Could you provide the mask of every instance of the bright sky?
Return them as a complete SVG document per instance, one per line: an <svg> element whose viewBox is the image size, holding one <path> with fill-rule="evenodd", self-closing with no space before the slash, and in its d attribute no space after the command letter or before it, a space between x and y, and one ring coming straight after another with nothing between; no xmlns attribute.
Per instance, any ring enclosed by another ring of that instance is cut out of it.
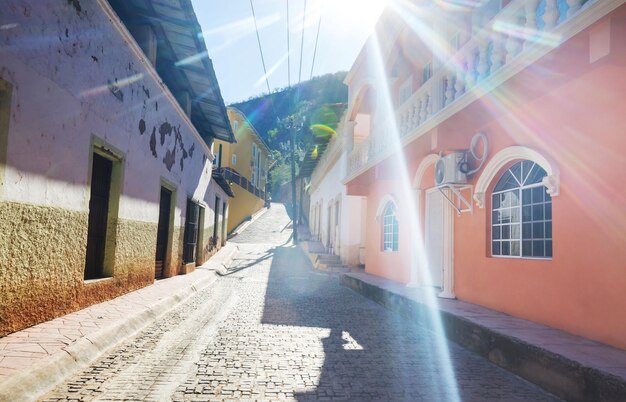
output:
<svg viewBox="0 0 626 402"><path fill-rule="evenodd" d="M318 24L321 15L321 25L313 76L345 70L349 70L385 5L385 0L252 0L271 90L288 86L288 70L291 70L291 84L298 83L299 73L303 82L310 78ZM222 94L227 105L268 91L265 79L249 0L191 0L202 28L209 55L213 61ZM287 26L289 26L290 44L290 69L287 68ZM302 56L302 69L300 74L300 50L303 24L304 28L304 42ZM287 1L289 5L289 25L287 21ZM303 9L306 1L306 15Z"/></svg>

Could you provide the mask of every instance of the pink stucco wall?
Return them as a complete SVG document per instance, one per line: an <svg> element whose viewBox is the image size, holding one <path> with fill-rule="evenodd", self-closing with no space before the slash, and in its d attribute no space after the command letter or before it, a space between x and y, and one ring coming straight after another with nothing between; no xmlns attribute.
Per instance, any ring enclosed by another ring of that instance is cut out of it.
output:
<svg viewBox="0 0 626 402"><path fill-rule="evenodd" d="M455 292L458 298L626 349L626 212L622 209L626 202L625 155L626 95L626 7L622 6L589 29L582 32L492 92L436 127L437 147L431 150L430 135L426 135L404 148L411 179L419 162L427 154L467 148L474 133L481 131L487 134L490 144L490 159L497 152L513 144L528 147L555 161L560 171L560 195L553 197L553 259L547 260L492 258L489 251L490 191L486 194L485 206L455 218L454 229ZM348 193L368 195L368 229L366 263L367 272L407 284L411 268L410 250L412 246L407 226L402 224L408 205L405 199L397 198L400 221L400 243L398 253L381 253L379 224L374 217L380 201L386 195L400 192L402 182L388 174L386 179L376 178L391 162L385 161L348 184ZM604 39L599 48L593 45L597 30L610 33L608 46ZM432 172L427 172L421 188L432 186ZM470 181L474 185L482 172L478 172ZM597 53L605 55L596 60Z"/></svg>

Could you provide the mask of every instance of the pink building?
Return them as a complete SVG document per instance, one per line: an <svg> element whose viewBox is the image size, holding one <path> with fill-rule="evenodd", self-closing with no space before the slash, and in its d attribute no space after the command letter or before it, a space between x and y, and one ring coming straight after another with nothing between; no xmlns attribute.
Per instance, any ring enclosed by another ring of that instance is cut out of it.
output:
<svg viewBox="0 0 626 402"><path fill-rule="evenodd" d="M626 7L623 1L564 1L485 1L480 8L452 7L450 2L403 2L387 10L348 75L350 136L346 184L348 196L366 197L365 271L409 285L434 288L439 297L457 298L626 349L626 211L626 168L624 128L626 124Z"/></svg>

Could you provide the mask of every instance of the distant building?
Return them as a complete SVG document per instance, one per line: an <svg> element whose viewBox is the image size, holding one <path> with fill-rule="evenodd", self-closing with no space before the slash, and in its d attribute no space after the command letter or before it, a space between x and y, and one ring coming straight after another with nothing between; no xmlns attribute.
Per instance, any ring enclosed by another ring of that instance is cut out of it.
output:
<svg viewBox="0 0 626 402"><path fill-rule="evenodd" d="M234 141L218 85L190 1L117 0L105 1L5 0L0 22L0 140L0 336L153 283L155 279L188 272L207 259L221 243L216 227L223 223L229 197L223 187L211 179L213 155L210 149L214 139Z"/></svg>
<svg viewBox="0 0 626 402"><path fill-rule="evenodd" d="M326 245L334 241L333 222L346 220L333 217L332 209L338 198L362 197L361 225L341 224L341 232L350 231L353 239L363 236L365 272L435 292L439 297L460 299L626 349L626 272L626 215L622 209L626 201L624 141L626 78L626 6L623 1L491 1L473 2L401 2L386 11L346 77L350 97L346 120L337 140L345 137L346 158L330 144L326 163L320 162L312 177L311 228ZM340 179L346 191L336 186Z"/></svg>
<svg viewBox="0 0 626 402"><path fill-rule="evenodd" d="M305 216L308 226L312 240L320 241L327 252L339 256L343 265L350 266L357 266L364 263L364 251L365 227L363 223L366 203L365 197L347 195L346 186L340 181L347 175L347 161L349 150L348 126L352 124L348 122L347 114L345 110L346 104L325 105L340 119L334 131L327 125L312 128L313 141L306 153L298 175L309 179L299 204L302 209L301 216Z"/></svg>
<svg viewBox="0 0 626 402"><path fill-rule="evenodd" d="M254 127L242 112L230 106L227 111L232 130L235 134L236 142L232 143L219 140L214 142L214 150L216 157L214 161L214 168L221 172L230 184L235 197L231 202L229 207L227 232L231 232L238 226L252 215L263 207L267 199L268 179L268 170L274 163L268 147Z"/></svg>

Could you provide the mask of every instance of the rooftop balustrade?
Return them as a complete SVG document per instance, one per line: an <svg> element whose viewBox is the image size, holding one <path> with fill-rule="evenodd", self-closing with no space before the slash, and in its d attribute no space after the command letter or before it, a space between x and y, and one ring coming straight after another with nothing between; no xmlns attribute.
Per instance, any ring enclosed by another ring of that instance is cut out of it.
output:
<svg viewBox="0 0 626 402"><path fill-rule="evenodd" d="M456 105L460 103L468 104L477 99L529 65L624 2L620 1L590 0L513 0L505 7L483 28L479 30L457 51L445 60L440 60L440 67L434 71L433 76L420 87L396 109L394 116L380 116L376 119L386 122L373 127L370 137L354 146L348 157L348 181L391 154L389 136L394 123L403 144L410 142L459 109Z"/></svg>

